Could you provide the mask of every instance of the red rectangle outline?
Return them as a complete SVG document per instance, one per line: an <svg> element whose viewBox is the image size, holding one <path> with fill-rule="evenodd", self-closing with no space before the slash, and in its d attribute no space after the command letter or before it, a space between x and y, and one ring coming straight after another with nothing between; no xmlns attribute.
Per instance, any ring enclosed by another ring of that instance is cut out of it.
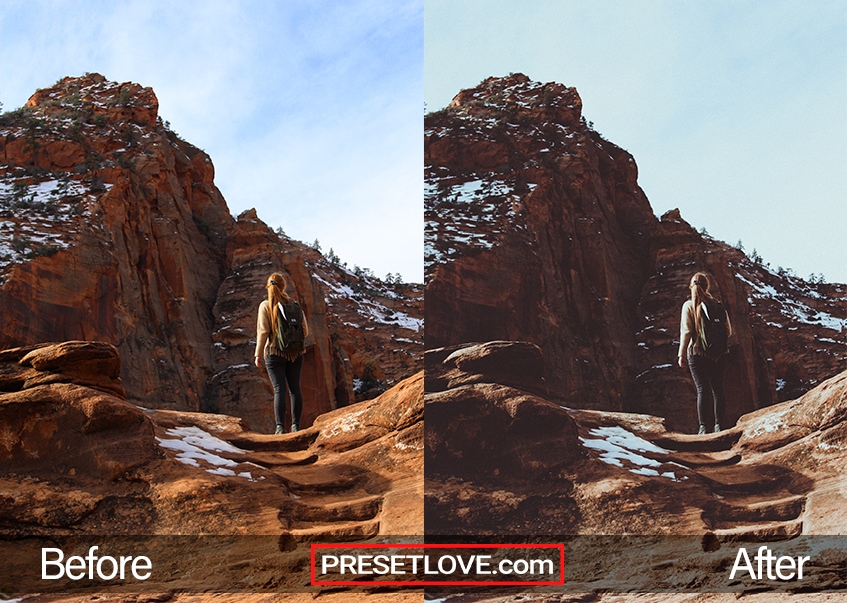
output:
<svg viewBox="0 0 847 603"><path fill-rule="evenodd" d="M415 544L411 543L391 544L372 544L366 545L351 543L332 544L328 543L311 543L310 565L311 581L312 586L417 586L421 587L430 586L554 586L565 585L565 551L564 544L470 544L466 543L458 544ZM524 549L541 548L548 548L558 549L560 554L560 579L556 581L407 581L316 581L316 550L321 548L341 549L346 548L366 549L403 548L495 548L499 549L518 548Z"/></svg>

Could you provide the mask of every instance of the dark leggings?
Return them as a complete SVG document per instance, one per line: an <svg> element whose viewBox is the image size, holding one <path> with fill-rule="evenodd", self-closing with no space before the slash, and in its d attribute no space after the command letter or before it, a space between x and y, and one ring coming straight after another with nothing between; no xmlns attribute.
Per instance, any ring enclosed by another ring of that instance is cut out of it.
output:
<svg viewBox="0 0 847 603"><path fill-rule="evenodd" d="M291 392L291 401L292 421L293 425L299 426L302 411L303 401L300 383L301 372L303 363L303 356L301 355L294 361L287 361L283 356L269 355L264 358L266 369L274 390L274 409L276 424L281 427L284 423L285 413L286 383Z"/></svg>
<svg viewBox="0 0 847 603"><path fill-rule="evenodd" d="M718 361L704 356L692 354L688 356L689 368L697 390L697 407L699 423L704 426L709 424L708 419L713 416L715 424L723 425L724 414L726 401L724 386L724 375L725 357L721 357Z"/></svg>

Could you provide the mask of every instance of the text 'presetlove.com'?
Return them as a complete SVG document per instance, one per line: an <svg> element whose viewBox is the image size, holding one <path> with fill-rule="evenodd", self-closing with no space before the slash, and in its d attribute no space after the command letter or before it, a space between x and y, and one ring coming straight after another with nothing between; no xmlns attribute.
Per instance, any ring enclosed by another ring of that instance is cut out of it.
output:
<svg viewBox="0 0 847 603"><path fill-rule="evenodd" d="M515 585L530 586L551 586L564 584L564 544L497 545L457 544L353 545L312 544L312 584L317 586L340 585L352 586L372 583L376 580L396 585L419 586L482 585L497 586Z"/></svg>

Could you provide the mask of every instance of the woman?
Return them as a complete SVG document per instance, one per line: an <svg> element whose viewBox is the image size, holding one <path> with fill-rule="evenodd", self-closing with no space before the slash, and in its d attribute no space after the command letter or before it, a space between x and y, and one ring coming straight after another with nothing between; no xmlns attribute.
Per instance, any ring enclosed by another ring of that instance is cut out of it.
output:
<svg viewBox="0 0 847 603"><path fill-rule="evenodd" d="M680 345L678 355L679 366L683 368L688 365L697 390L697 407L699 423L699 434L704 435L706 431L707 419L710 415L714 417L714 431L719 433L723 421L726 401L723 382L726 353L726 341L732 332L729 319L723 307L709 291L710 285L708 276L704 273L699 272L692 277L689 287L692 296L683 304L680 329ZM725 329L726 333L712 338L722 342L716 351L707 348L708 342L704 341L705 332L713 328ZM707 396L711 396L712 408L708 408ZM715 327L705 324L710 321Z"/></svg>
<svg viewBox="0 0 847 603"><path fill-rule="evenodd" d="M303 336L308 335L308 324L298 302L285 293L289 278L277 271L269 277L266 284L268 296L259 306L257 325L257 343L255 353L255 365L260 368L265 366L274 390L274 410L276 425L276 434L285 433L284 427L285 411L284 403L286 383L291 392L291 432L298 432L303 404L300 382L303 359L303 348L292 351L286 351L277 337L283 320L281 312L300 319L303 329Z"/></svg>

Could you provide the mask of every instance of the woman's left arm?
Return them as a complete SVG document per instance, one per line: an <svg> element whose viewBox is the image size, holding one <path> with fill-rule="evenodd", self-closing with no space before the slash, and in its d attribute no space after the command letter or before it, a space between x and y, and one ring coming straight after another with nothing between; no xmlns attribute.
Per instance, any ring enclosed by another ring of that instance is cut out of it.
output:
<svg viewBox="0 0 847 603"><path fill-rule="evenodd" d="M258 368L262 368L263 364L263 358L265 345L268 339L270 329L268 312L264 310L267 302L263 302L259 308L257 320L257 341L254 356L254 363Z"/></svg>
<svg viewBox="0 0 847 603"><path fill-rule="evenodd" d="M687 351L691 338L693 330L693 315L692 310L693 306L688 300L683 306L681 314L680 327L680 343L678 351L678 364L681 368L685 368L687 361Z"/></svg>

